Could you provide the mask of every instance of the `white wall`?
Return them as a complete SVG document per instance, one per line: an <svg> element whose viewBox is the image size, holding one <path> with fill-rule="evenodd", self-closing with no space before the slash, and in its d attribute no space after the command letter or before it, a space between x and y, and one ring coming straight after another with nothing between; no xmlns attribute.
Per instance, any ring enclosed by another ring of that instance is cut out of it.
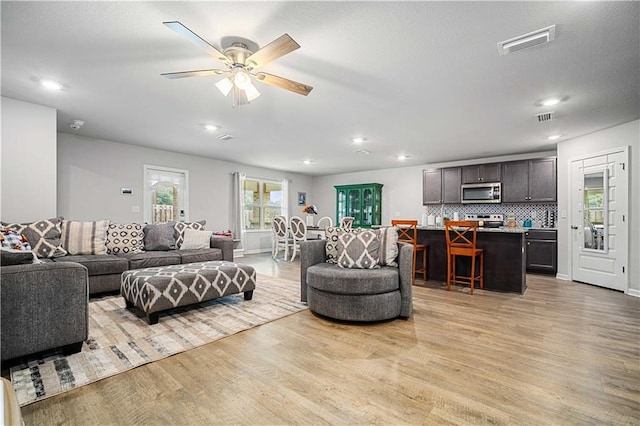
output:
<svg viewBox="0 0 640 426"><path fill-rule="evenodd" d="M312 197L312 178L307 176L254 167L206 158L103 140L88 138L61 132L58 136L58 213L66 218L74 220L95 220L105 218L119 223L143 222L143 165L147 164L189 170L189 219L193 221L205 219L207 230L219 231L231 229L231 195L232 173L236 171L244 172L249 176L279 180L287 178L291 180L290 214L302 214L297 204L297 192L307 192L308 197ZM249 232L244 249L248 251L268 251L271 247L270 232ZM120 188L131 188L134 195L121 195ZM137 214L132 211L134 206L141 208Z"/></svg>
<svg viewBox="0 0 640 426"><path fill-rule="evenodd" d="M630 243L628 273L629 279L629 293L640 297L640 242L638 237L640 234L640 119L631 122L567 141L558 144L558 209L559 213L558 228L558 275L570 276L571 260L570 243L570 227L569 218L562 218L562 211L569 211L570 195L570 162L572 158L596 153L625 146L631 146L629 153L630 158L629 171L630 169L629 227Z"/></svg>
<svg viewBox="0 0 640 426"><path fill-rule="evenodd" d="M389 224L393 218L412 219L420 221L425 208L422 203L422 172L426 169L430 169L465 165L518 160L551 156L556 156L555 150L531 154L515 155L442 163L434 163L417 166L359 172L324 176L315 178L313 184L314 203L320 209L320 215L328 215L335 219L336 199L335 185L367 183L380 183L384 185L382 189L382 224Z"/></svg>
<svg viewBox="0 0 640 426"><path fill-rule="evenodd" d="M6 222L27 222L56 216L56 110L52 108L28 103L8 98L2 96L1 101L2 118L1 145L1 161L0 218Z"/></svg>

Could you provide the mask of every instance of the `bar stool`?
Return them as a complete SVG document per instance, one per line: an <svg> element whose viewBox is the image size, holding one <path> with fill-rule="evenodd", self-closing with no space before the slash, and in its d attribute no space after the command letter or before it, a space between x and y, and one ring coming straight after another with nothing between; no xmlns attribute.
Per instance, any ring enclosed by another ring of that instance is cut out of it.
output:
<svg viewBox="0 0 640 426"><path fill-rule="evenodd" d="M450 290L451 284L470 285L470 294L473 294L475 281L478 281L481 289L483 289L484 282L483 273L483 250L476 247L477 222L465 221L449 221L445 223L445 232L447 248L448 265L447 266L447 290ZM456 256L464 256L471 257L470 276L458 275L456 272ZM476 259L479 260L479 272L476 276Z"/></svg>
<svg viewBox="0 0 640 426"><path fill-rule="evenodd" d="M417 243L417 228L418 220L392 220L392 226L398 226L398 242L407 243L413 245L414 249L413 258L413 266L412 283L415 284L415 274L422 274L424 282L427 280L427 271L428 247L429 246ZM422 267L417 270L417 253L422 251Z"/></svg>

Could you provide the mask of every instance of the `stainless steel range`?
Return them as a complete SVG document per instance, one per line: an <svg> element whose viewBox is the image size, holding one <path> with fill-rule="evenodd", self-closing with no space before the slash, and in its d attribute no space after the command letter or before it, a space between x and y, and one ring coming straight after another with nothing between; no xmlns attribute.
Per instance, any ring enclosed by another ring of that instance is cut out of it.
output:
<svg viewBox="0 0 640 426"><path fill-rule="evenodd" d="M465 214L464 219L467 221L477 221L479 227L494 228L502 227L504 224L503 214Z"/></svg>

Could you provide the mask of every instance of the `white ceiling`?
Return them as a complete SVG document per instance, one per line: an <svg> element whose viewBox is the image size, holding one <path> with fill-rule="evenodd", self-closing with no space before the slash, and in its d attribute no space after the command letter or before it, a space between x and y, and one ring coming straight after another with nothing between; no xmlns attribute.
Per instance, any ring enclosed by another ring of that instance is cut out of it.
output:
<svg viewBox="0 0 640 426"><path fill-rule="evenodd" d="M57 108L59 131L73 133L68 124L74 119L86 120L80 135L313 175L388 168L548 150L556 146L545 137L556 132L572 138L640 118L640 2L196 2L1 2L2 96ZM163 21L178 20L220 50L224 37L237 36L249 39L261 46L288 32L302 47L260 70L312 85L314 90L306 97L256 82L263 96L238 109L213 86L219 78L164 79L160 73L221 67L211 56L163 25ZM554 24L557 38L550 43L500 57L495 43ZM206 123L216 123L235 138L225 143L201 128ZM36 82L43 77L63 82L65 89L56 93L44 91ZM538 124L534 114L555 109L557 120ZM368 139L361 147L372 154L360 155L349 138L362 135ZM554 95L566 99L553 108L540 107L538 102ZM411 156L402 164L395 157L398 153Z"/></svg>

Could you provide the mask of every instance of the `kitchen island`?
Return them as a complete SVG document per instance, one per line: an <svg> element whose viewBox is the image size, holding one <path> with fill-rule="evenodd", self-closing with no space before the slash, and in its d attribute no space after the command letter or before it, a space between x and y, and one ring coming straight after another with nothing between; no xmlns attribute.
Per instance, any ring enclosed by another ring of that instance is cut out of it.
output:
<svg viewBox="0 0 640 426"><path fill-rule="evenodd" d="M526 229L501 227L502 228L478 228L477 239L477 248L484 249L484 290L490 290L523 294L526 289L526 246L525 235ZM420 226L418 230L418 243L428 245L428 279L445 282L447 277L447 252L444 226ZM457 263L459 270L465 274L469 275L468 259L460 258ZM475 288L479 288L478 283Z"/></svg>

